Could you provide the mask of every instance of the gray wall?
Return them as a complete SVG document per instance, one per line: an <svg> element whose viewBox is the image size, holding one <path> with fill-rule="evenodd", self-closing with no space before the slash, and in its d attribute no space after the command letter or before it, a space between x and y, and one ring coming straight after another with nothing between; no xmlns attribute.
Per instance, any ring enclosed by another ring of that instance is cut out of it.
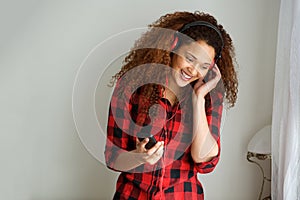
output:
<svg viewBox="0 0 300 200"><path fill-rule="evenodd" d="M232 200L252 200L257 198L261 181L260 172L254 165L246 161L247 145L254 133L267 124L271 124L275 56L278 18L279 0L264 0L242 1L235 0L219 1L187 1L161 0L143 1L138 0L108 1L48 1L29 0L25 1L0 1L0 112L0 199L12 200L83 199L109 199L114 190L117 173L108 170L89 153L80 141L73 119L72 108L72 90L76 75L80 65L90 51L100 42L112 35L131 28L144 27L166 13L178 10L200 10L213 14L231 35L235 44L237 60L239 64L239 94L236 106L227 112L222 135L222 151L220 163L212 174L198 176L204 185L206 199L211 200L225 199Z"/></svg>

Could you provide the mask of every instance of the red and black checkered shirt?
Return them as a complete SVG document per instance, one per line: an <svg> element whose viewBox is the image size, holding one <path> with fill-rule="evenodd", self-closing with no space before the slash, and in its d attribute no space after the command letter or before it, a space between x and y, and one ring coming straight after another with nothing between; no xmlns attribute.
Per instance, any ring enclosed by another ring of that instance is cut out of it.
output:
<svg viewBox="0 0 300 200"><path fill-rule="evenodd" d="M105 153L106 163L109 169L114 170L114 162L119 154L126 151L133 151L136 147L136 137L148 135L144 133L151 133L155 137L157 141L164 141L164 153L161 159L155 165L145 164L126 172L121 172L117 181L116 190L114 195L114 199L143 199L165 199L169 200L196 199L204 199L202 184L197 180L197 173L209 173L214 169L219 160L220 152L220 139L219 135L222 111L223 107L223 93L214 91L206 96L205 108L209 127L212 134L216 140L219 148L218 155L208 162L196 163L192 159L190 145L192 141L192 113L191 94L180 100L178 104L172 106L167 99L163 98L159 99L159 104L165 111L166 115L159 114L159 116L151 117L140 112L141 105L148 103L137 89L133 95L127 95L123 89L119 92L117 84L111 99L108 121L107 132L107 137ZM123 100L117 95L120 93L126 94L128 99ZM136 124L141 122L147 126L141 127Z"/></svg>

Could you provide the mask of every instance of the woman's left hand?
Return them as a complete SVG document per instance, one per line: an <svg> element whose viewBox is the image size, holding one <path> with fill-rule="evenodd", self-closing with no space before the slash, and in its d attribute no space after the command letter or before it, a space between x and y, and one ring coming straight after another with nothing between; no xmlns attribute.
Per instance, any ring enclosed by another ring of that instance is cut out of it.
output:
<svg viewBox="0 0 300 200"><path fill-rule="evenodd" d="M219 69L216 64L211 70L215 73L215 77L205 83L204 84L203 79L199 79L195 85L194 86L194 90L193 101L197 99L194 98L204 98L206 94L208 94L211 90L215 88L221 78L221 74Z"/></svg>

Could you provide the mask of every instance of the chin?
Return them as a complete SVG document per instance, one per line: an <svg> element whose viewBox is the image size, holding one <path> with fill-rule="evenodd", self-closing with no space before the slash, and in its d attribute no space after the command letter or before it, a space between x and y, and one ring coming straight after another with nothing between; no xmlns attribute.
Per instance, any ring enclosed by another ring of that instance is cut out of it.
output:
<svg viewBox="0 0 300 200"><path fill-rule="evenodd" d="M184 82L180 80L176 80L177 85L180 87L184 87L188 85L190 83L188 82Z"/></svg>

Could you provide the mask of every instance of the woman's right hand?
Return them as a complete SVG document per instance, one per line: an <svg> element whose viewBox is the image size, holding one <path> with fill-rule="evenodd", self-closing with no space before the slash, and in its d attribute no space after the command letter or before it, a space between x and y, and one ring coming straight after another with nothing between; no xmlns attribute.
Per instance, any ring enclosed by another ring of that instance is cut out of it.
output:
<svg viewBox="0 0 300 200"><path fill-rule="evenodd" d="M135 154L136 152L137 158L140 162L144 163L148 163L152 165L154 164L162 157L164 149L164 142L162 141L158 141L152 148L148 149L146 149L145 145L149 142L149 138L145 138L143 141L139 141L138 137L137 139L136 137L136 150L134 150Z"/></svg>

